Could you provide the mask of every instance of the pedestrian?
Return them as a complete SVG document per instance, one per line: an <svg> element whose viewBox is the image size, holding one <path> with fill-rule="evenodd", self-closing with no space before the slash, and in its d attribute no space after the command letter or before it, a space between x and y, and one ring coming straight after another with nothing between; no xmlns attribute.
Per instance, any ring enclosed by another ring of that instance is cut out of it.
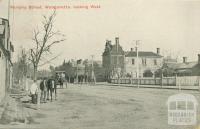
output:
<svg viewBox="0 0 200 129"><path fill-rule="evenodd" d="M37 97L38 89L37 82L35 79L33 83L31 86L30 91L32 102L34 104L38 103L37 102Z"/></svg>

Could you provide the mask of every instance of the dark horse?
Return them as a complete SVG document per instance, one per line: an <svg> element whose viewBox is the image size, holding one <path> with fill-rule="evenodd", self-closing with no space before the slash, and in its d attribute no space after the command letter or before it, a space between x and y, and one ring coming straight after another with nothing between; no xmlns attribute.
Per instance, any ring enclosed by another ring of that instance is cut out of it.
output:
<svg viewBox="0 0 200 129"><path fill-rule="evenodd" d="M47 84L47 98L49 101L49 94L50 92L51 102L53 98L53 91L55 94L55 99L56 101L57 93L57 88L55 80L53 78L49 78L51 79L48 79Z"/></svg>

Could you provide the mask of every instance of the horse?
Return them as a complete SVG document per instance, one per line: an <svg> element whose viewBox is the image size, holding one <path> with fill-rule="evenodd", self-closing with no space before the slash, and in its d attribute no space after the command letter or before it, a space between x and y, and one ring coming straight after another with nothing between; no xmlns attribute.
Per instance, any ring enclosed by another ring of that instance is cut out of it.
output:
<svg viewBox="0 0 200 129"><path fill-rule="evenodd" d="M47 97L49 101L49 94L50 92L51 102L53 98L53 91L55 94L55 99L56 101L57 93L57 87L56 83L54 79L50 78L49 80L48 78L47 85Z"/></svg>

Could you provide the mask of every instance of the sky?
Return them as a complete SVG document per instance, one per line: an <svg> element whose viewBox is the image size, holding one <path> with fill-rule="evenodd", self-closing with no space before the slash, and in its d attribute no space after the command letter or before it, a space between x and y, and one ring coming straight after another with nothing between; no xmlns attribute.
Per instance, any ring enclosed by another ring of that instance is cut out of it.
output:
<svg viewBox="0 0 200 129"><path fill-rule="evenodd" d="M22 46L28 49L33 46L33 42L31 39L33 35L33 29L41 26L42 16L51 14L53 10L45 9L36 9L32 10L28 9L21 9L18 7L27 7L30 5L40 6L44 7L48 5L55 6L70 6L70 9L58 9L55 24L55 29L60 31L67 36L65 41L51 49L53 55L51 56L60 55L56 60L52 61L52 65L57 65L63 62L64 59L68 60L73 58L78 59L82 58L85 59L91 59L91 55L95 55L95 60L101 60L105 45L106 40L112 40L113 45L115 37L119 37L120 43L125 51L129 51L131 47L135 47L135 40L141 40L139 46L139 50L144 51L152 51L156 52L156 48L160 48L163 55L171 55L180 59L184 56L188 57L188 61L193 61L197 60L197 56L200 52L200 0L116 0L41 0L11 0L10 2L11 6L15 5L16 9L10 9L10 12L11 38L15 48L14 61L16 58L21 46ZM8 18L8 0L0 0L0 17ZM101 8L78 9L72 7L82 5L83 6L97 5Z"/></svg>

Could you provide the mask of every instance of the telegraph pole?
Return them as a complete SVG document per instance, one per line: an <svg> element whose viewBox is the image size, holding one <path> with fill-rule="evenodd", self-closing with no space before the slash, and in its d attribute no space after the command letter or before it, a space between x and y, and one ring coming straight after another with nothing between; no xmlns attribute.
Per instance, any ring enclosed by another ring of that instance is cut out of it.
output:
<svg viewBox="0 0 200 129"><path fill-rule="evenodd" d="M78 85L78 62L76 61L78 61L75 57L76 65L76 82Z"/></svg>
<svg viewBox="0 0 200 129"><path fill-rule="evenodd" d="M10 20L10 0L8 0L8 20Z"/></svg>
<svg viewBox="0 0 200 129"><path fill-rule="evenodd" d="M94 66L93 61L94 55L90 56L92 57L92 74L91 72L92 76L92 80L94 81L94 84L96 84L96 80L94 72Z"/></svg>
<svg viewBox="0 0 200 129"><path fill-rule="evenodd" d="M136 59L137 57L136 67L137 71L136 72L137 84L138 89L139 87L139 49L138 51L139 47L139 42L142 40L135 40L136 42Z"/></svg>

